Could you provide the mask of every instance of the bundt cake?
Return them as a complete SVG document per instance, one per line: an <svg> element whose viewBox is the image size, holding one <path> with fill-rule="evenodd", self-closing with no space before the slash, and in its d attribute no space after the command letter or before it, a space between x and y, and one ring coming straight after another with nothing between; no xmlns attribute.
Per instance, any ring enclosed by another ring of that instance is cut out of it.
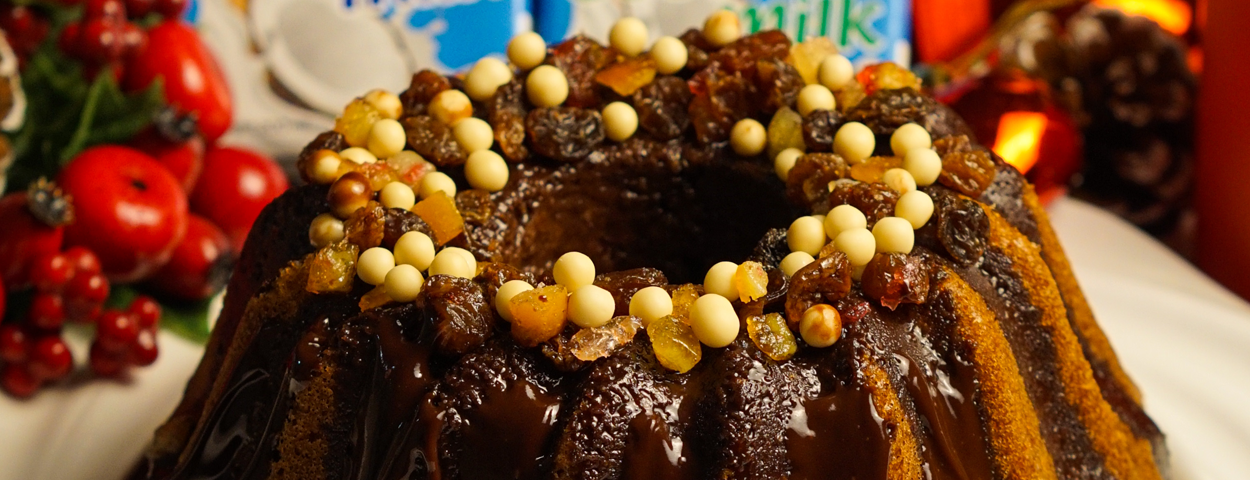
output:
<svg viewBox="0 0 1250 480"><path fill-rule="evenodd" d="M510 64L485 58L463 77L420 72L402 95L377 90L351 103L335 126L304 149L298 165L309 184L289 191L263 211L246 243L204 358L178 406L132 474L137 479L818 478L898 479L947 478L1168 478L1164 437L1141 408L1141 399L1096 323L1032 188L1017 171L974 141L960 119L919 91L920 82L906 70L887 63L855 72L826 40L794 43L775 31L740 37L735 19L718 16L679 38L663 37L644 53L635 24L615 27L610 47L579 36L549 48L523 35L510 46Z"/></svg>

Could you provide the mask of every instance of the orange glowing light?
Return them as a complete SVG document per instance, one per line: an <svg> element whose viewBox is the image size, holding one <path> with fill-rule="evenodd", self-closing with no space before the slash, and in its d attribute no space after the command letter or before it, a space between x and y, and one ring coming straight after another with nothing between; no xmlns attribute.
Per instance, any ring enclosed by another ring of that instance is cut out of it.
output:
<svg viewBox="0 0 1250 480"><path fill-rule="evenodd" d="M1014 166L1022 173L1027 173L1037 161L1039 157L1042 137L1047 126L1048 120L1044 113L1036 112L1008 112L1001 117L993 150L1008 163Z"/></svg>
<svg viewBox="0 0 1250 480"><path fill-rule="evenodd" d="M1103 7L1121 10L1126 14L1144 16L1154 21L1167 31L1177 35L1181 35L1188 31L1193 19L1192 7L1180 0L1096 0L1094 3Z"/></svg>

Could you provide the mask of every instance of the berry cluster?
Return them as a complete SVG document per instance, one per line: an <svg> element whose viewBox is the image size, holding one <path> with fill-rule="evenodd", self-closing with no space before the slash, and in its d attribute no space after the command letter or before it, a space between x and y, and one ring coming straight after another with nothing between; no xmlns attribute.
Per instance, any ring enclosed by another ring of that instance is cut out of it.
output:
<svg viewBox="0 0 1250 480"><path fill-rule="evenodd" d="M66 25L59 38L58 45L64 53L83 62L90 78L108 66L117 79L121 80L125 60L143 49L148 40L147 32L132 21L154 14L167 18L178 18L188 5L186 0L79 0L60 0L67 5L82 4L83 14L78 22Z"/></svg>
<svg viewBox="0 0 1250 480"><path fill-rule="evenodd" d="M126 311L106 310L100 317L97 324L96 337L90 349L89 361L92 371L101 376L115 376L123 372L127 366L148 366L156 361L158 354L156 337L161 311L159 304L151 298L140 296L133 301Z"/></svg>
<svg viewBox="0 0 1250 480"><path fill-rule="evenodd" d="M37 10L24 5L15 5L5 1L0 6L0 30L3 30L6 38L23 65L25 60L36 51L47 36L50 29L49 21Z"/></svg>

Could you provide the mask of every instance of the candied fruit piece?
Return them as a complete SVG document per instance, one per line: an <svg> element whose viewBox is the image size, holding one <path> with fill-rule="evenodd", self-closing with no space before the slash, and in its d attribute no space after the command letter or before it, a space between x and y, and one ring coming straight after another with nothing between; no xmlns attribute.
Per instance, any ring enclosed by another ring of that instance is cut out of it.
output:
<svg viewBox="0 0 1250 480"><path fill-rule="evenodd" d="M417 153L427 160L439 166L452 166L464 164L468 155L464 148L455 140L452 128L428 115L418 115L400 119L406 131L408 145Z"/></svg>
<svg viewBox="0 0 1250 480"><path fill-rule="evenodd" d="M464 221L453 201L441 190L417 203L412 209L430 228L434 235L434 239L437 245L441 246L458 236L464 231Z"/></svg>
<svg viewBox="0 0 1250 480"><path fill-rule="evenodd" d="M438 94L451 88L450 81L442 75L429 69L424 69L414 74L408 89L399 95L402 102L404 116L425 114L427 104Z"/></svg>
<svg viewBox="0 0 1250 480"><path fill-rule="evenodd" d="M942 195L937 198L935 211L936 225L938 240L956 263L965 267L971 265L980 259L988 245L989 219L980 205L969 199L956 197L952 195Z"/></svg>
<svg viewBox="0 0 1250 480"><path fill-rule="evenodd" d="M356 262L360 249L354 244L345 241L341 241L319 249L308 263L308 281L306 290L314 294L350 292L356 276Z"/></svg>
<svg viewBox="0 0 1250 480"><path fill-rule="evenodd" d="M746 261L739 265L733 277L734 284L739 293L740 300L745 303L753 301L763 297L768 294L768 276L761 263L753 261Z"/></svg>
<svg viewBox="0 0 1250 480"><path fill-rule="evenodd" d="M356 210L344 221L345 237L347 241L358 246L362 251L374 247L381 245L385 235L387 211L385 207L376 201L370 200L365 206Z"/></svg>
<svg viewBox="0 0 1250 480"><path fill-rule="evenodd" d="M768 154L771 159L786 148L796 148L804 151L806 147L803 136L803 118L795 111L787 107L782 107L776 111L768 125L767 132L767 142Z"/></svg>
<svg viewBox="0 0 1250 480"><path fill-rule="evenodd" d="M371 189L376 192L379 191L389 183L400 180L398 174L385 162L377 162L373 163L357 165L354 170L364 175L369 181Z"/></svg>
<svg viewBox="0 0 1250 480"><path fill-rule="evenodd" d="M867 96L863 86L856 82L848 82L845 86L834 92L835 101L838 109L840 109L842 113L846 113L859 105Z"/></svg>
<svg viewBox="0 0 1250 480"><path fill-rule="evenodd" d="M797 351L797 343L792 331L788 327L782 315L778 313L771 313L764 315L757 315L749 316L746 321L748 334L751 339L760 350L775 361L784 361L792 358Z"/></svg>
<svg viewBox="0 0 1250 480"><path fill-rule="evenodd" d="M840 156L830 153L811 153L800 156L795 165L791 170L787 179L787 195L795 204L813 206L819 202L827 199L829 194L828 185L832 181L846 177L849 173L849 168L844 160Z"/></svg>
<svg viewBox="0 0 1250 480"><path fill-rule="evenodd" d="M540 108L531 111L526 118L525 126L531 137L531 145L537 153L558 161L573 162L583 159L602 143L606 135L601 114L594 110L568 107Z"/></svg>
<svg viewBox="0 0 1250 480"><path fill-rule="evenodd" d="M694 333L692 328L680 319L673 316L665 316L651 322L647 329L655 355L660 364L669 369L681 373L689 372L702 358L701 345Z"/></svg>
<svg viewBox="0 0 1250 480"><path fill-rule="evenodd" d="M792 46L786 61L792 65L803 79L806 84L814 84L818 82L818 72L820 63L827 57L838 53L837 46L826 36L817 36Z"/></svg>
<svg viewBox="0 0 1250 480"><path fill-rule="evenodd" d="M632 103L638 115L639 126L659 140L669 140L679 137L690 124L690 118L687 108L692 98L692 94L686 81L677 76L663 76L633 93Z"/></svg>
<svg viewBox="0 0 1250 480"><path fill-rule="evenodd" d="M870 157L863 162L852 166L850 170L850 176L854 179L863 182L871 183L880 182L885 171L894 168L901 168L902 160L900 157L888 156L877 156Z"/></svg>
<svg viewBox="0 0 1250 480"><path fill-rule="evenodd" d="M551 285L523 292L513 297L509 304L513 317L511 333L522 346L533 347L557 335L564 327L567 321L566 316L568 305L568 291L563 285Z"/></svg>
<svg viewBox="0 0 1250 480"><path fill-rule="evenodd" d="M866 67L856 77L859 84L864 86L866 94L870 95L878 90L888 90L906 88L911 88L917 91L921 90L921 80L909 70L891 62L886 62Z"/></svg>
<svg viewBox="0 0 1250 480"><path fill-rule="evenodd" d="M794 67L778 59L765 59L757 62L756 66L757 76L756 86L761 95L757 98L764 101L760 104L761 110L772 111L784 107L795 108L799 92L805 85L804 81Z"/></svg>
<svg viewBox="0 0 1250 480"><path fill-rule="evenodd" d="M785 304L787 321L791 329L797 329L803 313L816 304L839 300L848 294L852 285L851 266L845 254L840 251L832 255L818 259L797 271L791 278Z"/></svg>
<svg viewBox="0 0 1250 480"><path fill-rule="evenodd" d="M649 56L642 56L611 65L595 74L594 78L596 82L609 88L621 96L630 96L644 86L649 84L655 79L656 73L655 61Z"/></svg>
<svg viewBox="0 0 1250 480"><path fill-rule="evenodd" d="M861 279L861 288L868 297L878 300L882 305L892 310L902 303L923 304L927 299L929 288L929 269L923 258L899 253L877 253L866 266Z"/></svg>
<svg viewBox="0 0 1250 480"><path fill-rule="evenodd" d="M363 295L358 304L361 311L365 311L380 307L393 301L385 290L384 286L380 285Z"/></svg>
<svg viewBox="0 0 1250 480"><path fill-rule="evenodd" d="M461 355L484 344L494 329L495 321L494 311L487 302L481 287L472 280L448 275L435 275L426 280L417 299L417 306L425 311L425 316L431 320L434 331L435 346L440 353Z"/></svg>
<svg viewBox="0 0 1250 480"><path fill-rule="evenodd" d="M671 294L673 305L673 316L680 318L684 322L690 322L689 315L689 308L701 294L699 288L693 284L685 284L675 289Z"/></svg>
<svg viewBox="0 0 1250 480"><path fill-rule="evenodd" d="M348 145L356 147L363 147L367 145L369 135L374 123L382 118L381 113L371 104L358 97L347 105L342 115L336 119L334 130L342 134Z"/></svg>
<svg viewBox="0 0 1250 480"><path fill-rule="evenodd" d="M565 104L572 107L597 108L601 106L594 78L596 73L619 58L613 51L608 49L591 39L582 35L577 35L552 47L547 59L548 63L560 69L568 79L569 91Z"/></svg>
<svg viewBox="0 0 1250 480"><path fill-rule="evenodd" d="M599 327L579 329L571 338L569 347L572 353L579 359L583 361L591 361L611 355L618 348L631 342L641 325L641 321L638 317L625 315L616 317L607 324Z"/></svg>
<svg viewBox="0 0 1250 480"><path fill-rule="evenodd" d="M938 178L938 182L961 193L970 197L977 198L988 188L996 174L995 165L988 152L981 150L975 150L967 152L953 152L942 156L942 170Z"/></svg>
<svg viewBox="0 0 1250 480"><path fill-rule="evenodd" d="M844 204L848 204L858 209L865 214L870 229L880 219L894 215L894 207L898 200L899 194L882 183L839 182L829 194L829 205L833 207Z"/></svg>
<svg viewBox="0 0 1250 480"><path fill-rule="evenodd" d="M804 142L809 152L831 152L836 134L843 124L843 115L840 111L819 109L811 112L803 118L802 131Z"/></svg>
<svg viewBox="0 0 1250 480"><path fill-rule="evenodd" d="M396 174L399 181L415 189L419 187L421 180L425 174L436 170L435 166L414 152L403 152L389 158L385 162ZM374 190L377 192L380 188Z"/></svg>

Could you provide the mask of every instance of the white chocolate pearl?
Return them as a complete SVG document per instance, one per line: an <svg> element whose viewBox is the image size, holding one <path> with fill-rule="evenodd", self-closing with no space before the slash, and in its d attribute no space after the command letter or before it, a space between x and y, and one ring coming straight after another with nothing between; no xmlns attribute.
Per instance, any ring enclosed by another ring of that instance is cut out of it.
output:
<svg viewBox="0 0 1250 480"><path fill-rule="evenodd" d="M835 343L841 336L841 324L838 312L832 306L825 304L819 304L809 308L803 313L800 322L800 335L808 345L817 348L826 348Z"/></svg>
<svg viewBox="0 0 1250 480"><path fill-rule="evenodd" d="M636 17L626 17L617 21L611 28L609 34L609 44L618 51L627 56L635 56L640 54L644 51L649 34L646 25Z"/></svg>
<svg viewBox="0 0 1250 480"><path fill-rule="evenodd" d="M767 133L763 125L759 122L753 119L747 118L737 122L732 129L730 135L730 143L732 148L738 155L745 156L753 156L762 152L765 147L767 138Z"/></svg>
<svg viewBox="0 0 1250 480"><path fill-rule="evenodd" d="M850 122L843 125L834 136L834 151L852 164L856 164L871 156L875 148L875 135L865 124L857 122Z"/></svg>
<svg viewBox="0 0 1250 480"><path fill-rule="evenodd" d="M636 132L638 125L638 117L636 112L633 107L623 102L618 101L608 104L602 111L603 121L607 136L612 140L618 142L622 142L628 139Z"/></svg>
<svg viewBox="0 0 1250 480"><path fill-rule="evenodd" d="M556 67L549 65L541 65L531 71L526 80L526 90L528 98L533 105L540 107L555 107L563 103L567 98L569 90L568 82L564 73Z"/></svg>
<svg viewBox="0 0 1250 480"><path fill-rule="evenodd" d="M908 192L915 191L917 187L915 179L907 170L900 168L891 168L884 172L881 180L885 185L899 193L904 194Z"/></svg>
<svg viewBox="0 0 1250 480"><path fill-rule="evenodd" d="M733 279L738 269L739 265L733 262L725 261L716 263L709 269L705 276L704 283L704 292L720 295L726 298L739 298L739 293Z"/></svg>
<svg viewBox="0 0 1250 480"><path fill-rule="evenodd" d="M811 217L815 218L820 222L822 226L825 224L826 219L826 215L820 214L812 214Z"/></svg>
<svg viewBox="0 0 1250 480"><path fill-rule="evenodd" d="M831 240L836 239L838 235L844 231L867 228L867 221L865 216L860 210L853 206L845 204L832 208L826 217L824 224L825 230L827 235Z"/></svg>
<svg viewBox="0 0 1250 480"><path fill-rule="evenodd" d="M467 250L457 247L447 247L443 249L459 255L460 255L465 263L469 268L470 275L465 278L472 278L476 276L477 268L477 261L475 256Z"/></svg>
<svg viewBox="0 0 1250 480"><path fill-rule="evenodd" d="M479 150L469 155L464 167L464 174L471 187L492 192L499 191L505 187L509 178L509 167L500 155L491 150Z"/></svg>
<svg viewBox="0 0 1250 480"><path fill-rule="evenodd" d="M374 247L366 250L359 256L356 264L356 268L358 276L361 280L371 285L381 285L385 280L386 275L395 265L394 257L391 251L381 247Z"/></svg>
<svg viewBox="0 0 1250 480"><path fill-rule="evenodd" d="M853 266L859 266L866 265L876 253L876 239L872 232L864 228L843 231L834 240L835 247L838 251L847 255L849 263Z"/></svg>
<svg viewBox="0 0 1250 480"><path fill-rule="evenodd" d="M875 239L877 252L890 253L901 253L906 254L910 253L914 245L914 230L912 224L908 220L897 217L888 217L880 219L874 226L872 232Z"/></svg>
<svg viewBox="0 0 1250 480"><path fill-rule="evenodd" d="M833 110L836 104L835 99L831 91L825 86L818 84L812 84L804 87L800 90L797 102L798 110L801 115L806 116L811 112L817 110Z"/></svg>
<svg viewBox="0 0 1250 480"><path fill-rule="evenodd" d="M507 47L507 56L512 63L522 70L530 70L541 64L545 59L547 46L541 36L533 32L527 32L518 35L511 40Z"/></svg>
<svg viewBox="0 0 1250 480"><path fill-rule="evenodd" d="M800 252L792 252L782 259L780 266L781 270L787 277L791 277L799 270L811 263L815 261L814 257L808 253L799 251Z"/></svg>
<svg viewBox="0 0 1250 480"><path fill-rule="evenodd" d="M397 264L411 265L422 271L427 270L435 257L435 247L431 238L423 232L411 231L401 235L394 245L394 257Z"/></svg>
<svg viewBox="0 0 1250 480"><path fill-rule="evenodd" d="M804 152L800 149L791 147L779 152L774 161L774 169L776 174L783 182L788 180L788 176L790 171L795 165Z"/></svg>
<svg viewBox="0 0 1250 480"><path fill-rule="evenodd" d="M412 208L415 203L415 192L406 184L397 181L393 181L384 186L379 194L379 199L383 206L387 208L398 208L408 210Z"/></svg>
<svg viewBox="0 0 1250 480"><path fill-rule="evenodd" d="M673 308L672 298L665 289L655 286L650 286L637 291L631 298L629 308L629 314L640 318L643 326L645 327L655 320L672 314Z"/></svg>
<svg viewBox="0 0 1250 480"><path fill-rule="evenodd" d="M386 292L391 299L398 302L411 302L417 298L423 286L424 278L421 273L414 266L401 264L394 267L386 274L383 285Z"/></svg>
<svg viewBox="0 0 1250 480"><path fill-rule="evenodd" d="M673 74L681 70L686 66L688 59L688 51L686 45L680 40L671 36L661 36L653 45L650 53L656 64L657 71L662 74Z"/></svg>
<svg viewBox="0 0 1250 480"><path fill-rule="evenodd" d="M912 175L918 186L928 186L935 182L938 178L942 170L942 161L937 152L931 149L913 149L904 156L903 163L903 167Z"/></svg>
<svg viewBox="0 0 1250 480"><path fill-rule="evenodd" d="M805 216L797 218L790 226L787 233L787 243L791 251L802 251L814 256L818 254L825 244L826 236L824 226L820 220L811 216Z"/></svg>
<svg viewBox="0 0 1250 480"><path fill-rule="evenodd" d="M330 213L323 213L314 218L310 224L309 235L310 244L318 248L340 241L345 237L345 228L343 222Z"/></svg>
<svg viewBox="0 0 1250 480"><path fill-rule="evenodd" d="M501 318L508 322L512 322L514 319L510 307L510 302L517 294L534 289L533 285L521 280L511 280L500 286L496 293L494 302L495 307Z"/></svg>
<svg viewBox="0 0 1250 480"><path fill-rule="evenodd" d="M932 147L932 143L930 135L923 127L915 123L907 123L895 130L891 137L891 147L895 156L904 156L910 151L916 149L928 149Z"/></svg>
<svg viewBox="0 0 1250 480"><path fill-rule="evenodd" d="M446 247L438 252L435 256L429 267L429 276L446 275L470 279L476 277L476 268L475 261L471 264L468 259L472 255L464 256L465 250L454 247Z"/></svg>
<svg viewBox="0 0 1250 480"><path fill-rule="evenodd" d="M458 122L453 128L453 134L458 143L470 154L482 150L488 149L493 145L494 139L493 130L489 124L484 120L474 117L469 117Z"/></svg>
<svg viewBox="0 0 1250 480"><path fill-rule="evenodd" d="M906 219L914 229L918 229L924 226L930 219L934 211L934 204L932 198L926 193L917 189L902 195L897 202L895 206L895 216Z"/></svg>
<svg viewBox="0 0 1250 480"><path fill-rule="evenodd" d="M447 125L454 125L459 121L472 116L473 108L468 96L459 90L449 89L439 93L431 100L427 106L428 113L437 120Z"/></svg>
<svg viewBox="0 0 1250 480"><path fill-rule="evenodd" d="M574 291L583 286L592 284L596 274L594 262L584 253L574 251L565 253L554 263L552 273L556 283Z"/></svg>
<svg viewBox="0 0 1250 480"><path fill-rule="evenodd" d="M339 156L343 159L362 165L375 163L379 160L374 154L365 148L357 147L350 147L339 152Z"/></svg>
<svg viewBox="0 0 1250 480"><path fill-rule="evenodd" d="M374 123L370 131L367 145L369 151L379 158L388 158L402 151L407 142L405 128L397 121L392 119L381 119Z"/></svg>
<svg viewBox="0 0 1250 480"><path fill-rule="evenodd" d="M448 197L455 197L457 191L454 181L448 176L442 172L432 171L422 176L419 187L419 193L422 199L427 198L433 195L438 191L443 191Z"/></svg>
<svg viewBox="0 0 1250 480"><path fill-rule="evenodd" d="M511 81L513 73L510 67L500 59L492 57L484 57L474 64L465 77L464 88L467 95L474 100L485 101L492 99L499 87Z"/></svg>
<svg viewBox="0 0 1250 480"><path fill-rule="evenodd" d="M317 184L332 184L339 176L339 169L342 163L341 158L336 154L325 153L318 156L314 161L312 172L310 176L313 182Z"/></svg>
<svg viewBox="0 0 1250 480"><path fill-rule="evenodd" d="M612 319L615 309L615 302L610 292L595 285L585 285L573 291L568 300L568 317L571 322L583 328L593 328L605 325Z"/></svg>
<svg viewBox="0 0 1250 480"><path fill-rule="evenodd" d="M826 57L822 60L818 68L817 76L819 83L834 91L839 90L852 81L855 73L853 66L848 58L839 54L834 54Z"/></svg>
<svg viewBox="0 0 1250 480"><path fill-rule="evenodd" d="M739 333L740 324L737 314L729 300L721 295L713 294L700 296L690 307L690 320L695 335L701 343L713 348L722 348L732 343Z"/></svg>
<svg viewBox="0 0 1250 480"><path fill-rule="evenodd" d="M367 93L364 97L365 101L379 111L384 118L391 119L398 119L402 114L403 105L401 99L396 95L388 91L380 89L375 89Z"/></svg>
<svg viewBox="0 0 1250 480"><path fill-rule="evenodd" d="M704 24L703 31L703 35L708 42L714 46L724 46L737 40L742 36L742 30L740 21L735 13L727 10L719 10L707 18Z"/></svg>

